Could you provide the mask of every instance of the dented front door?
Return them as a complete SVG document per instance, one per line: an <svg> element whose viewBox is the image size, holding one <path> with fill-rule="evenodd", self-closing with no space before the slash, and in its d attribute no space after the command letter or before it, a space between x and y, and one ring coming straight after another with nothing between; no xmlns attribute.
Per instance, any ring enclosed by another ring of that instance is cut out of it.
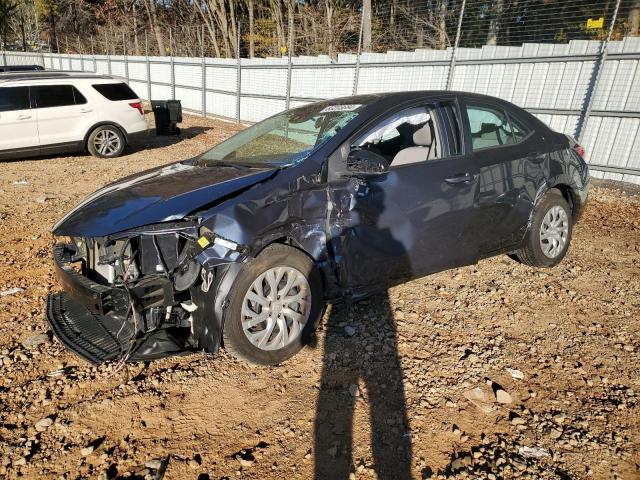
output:
<svg viewBox="0 0 640 480"><path fill-rule="evenodd" d="M333 203L330 215L333 247L341 283L356 295L383 288L401 281L450 268L475 263L478 257L477 244L471 228L478 181L477 169L469 157L458 156L453 158L426 161L391 168L386 174L364 178L355 177L331 182L330 189Z"/></svg>

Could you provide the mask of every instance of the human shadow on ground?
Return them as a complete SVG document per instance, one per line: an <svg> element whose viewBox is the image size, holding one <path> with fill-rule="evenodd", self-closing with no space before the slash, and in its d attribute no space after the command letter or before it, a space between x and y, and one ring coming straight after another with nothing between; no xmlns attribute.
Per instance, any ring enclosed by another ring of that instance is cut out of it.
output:
<svg viewBox="0 0 640 480"><path fill-rule="evenodd" d="M397 334L387 294L381 294L356 304L335 306L330 314L327 326L321 382L315 422L315 479L348 479L350 473L370 463L366 458L353 458L353 417L356 404L362 402L361 409L368 403L371 427L371 442L373 457L373 468L380 479L411 479L411 439L407 415L401 367L397 349ZM351 327L356 330L351 338ZM359 384L363 387L356 391Z"/></svg>

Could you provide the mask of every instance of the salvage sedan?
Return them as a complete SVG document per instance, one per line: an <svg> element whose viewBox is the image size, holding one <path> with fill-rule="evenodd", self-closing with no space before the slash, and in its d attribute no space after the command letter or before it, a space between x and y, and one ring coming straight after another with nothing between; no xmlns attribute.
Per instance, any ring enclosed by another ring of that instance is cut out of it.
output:
<svg viewBox="0 0 640 480"><path fill-rule="evenodd" d="M241 359L261 364L278 364L301 350L322 316L326 304L347 298L356 299L404 281L447 269L472 264L485 257L506 253L534 267L551 267L563 260L587 196L589 175L582 148L572 138L553 131L524 110L497 98L454 92L413 92L357 96L315 103L283 112L244 130L200 156L125 178L94 193L62 218L52 230L60 240L54 248L55 267L64 291L48 297L47 318L57 338L79 356L95 364L108 360L135 361L192 351L216 352L221 345Z"/></svg>

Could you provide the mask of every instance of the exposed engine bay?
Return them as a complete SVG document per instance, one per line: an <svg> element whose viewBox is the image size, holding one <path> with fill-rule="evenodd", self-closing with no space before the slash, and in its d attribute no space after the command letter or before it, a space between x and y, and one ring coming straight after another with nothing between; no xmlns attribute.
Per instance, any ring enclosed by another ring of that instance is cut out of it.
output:
<svg viewBox="0 0 640 480"><path fill-rule="evenodd" d="M72 237L54 247L54 260L68 296L53 297L50 302L59 302L49 310L63 317L75 314L72 302L77 299L91 314L94 322L102 323L114 341L105 351L81 352L69 345L74 351L93 363L116 358L123 360L144 360L203 348L207 342L199 337L205 328L202 308L197 312L204 303L202 296L215 294L210 289L216 278L216 268L231 262L242 262L246 257L246 248L216 235L196 222L188 220L148 226L108 237L92 238ZM77 327L78 318L69 319L69 326ZM68 332L56 332L61 340L69 336ZM59 321L50 323L59 330L62 326Z"/></svg>

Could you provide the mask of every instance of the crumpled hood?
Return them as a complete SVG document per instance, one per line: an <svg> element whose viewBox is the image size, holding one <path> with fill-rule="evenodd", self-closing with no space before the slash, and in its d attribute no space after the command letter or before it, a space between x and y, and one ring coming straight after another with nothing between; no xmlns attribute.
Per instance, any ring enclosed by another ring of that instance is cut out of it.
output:
<svg viewBox="0 0 640 480"><path fill-rule="evenodd" d="M90 237L101 237L133 228L166 221L178 220L201 207L268 178L275 172L278 168L240 168L232 166L196 166L186 163L177 163L124 178L97 191L83 201L60 220L53 228L54 235Z"/></svg>

